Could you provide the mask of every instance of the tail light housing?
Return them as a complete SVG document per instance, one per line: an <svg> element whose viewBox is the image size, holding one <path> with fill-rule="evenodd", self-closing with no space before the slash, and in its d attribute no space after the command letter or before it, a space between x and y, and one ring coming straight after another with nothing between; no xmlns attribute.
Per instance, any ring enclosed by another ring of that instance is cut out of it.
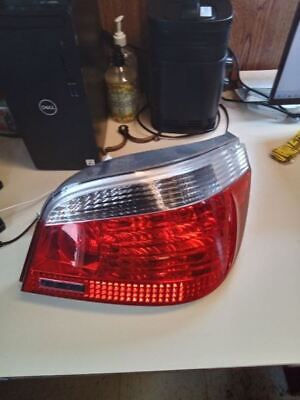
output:
<svg viewBox="0 0 300 400"><path fill-rule="evenodd" d="M46 202L34 235L21 277L23 291L68 298L91 301L135 305L169 305L187 302L203 297L220 285L227 275L239 250L247 214L251 174L245 148L234 135L228 134L203 142L128 156L102 163L84 170L64 183Z"/></svg>

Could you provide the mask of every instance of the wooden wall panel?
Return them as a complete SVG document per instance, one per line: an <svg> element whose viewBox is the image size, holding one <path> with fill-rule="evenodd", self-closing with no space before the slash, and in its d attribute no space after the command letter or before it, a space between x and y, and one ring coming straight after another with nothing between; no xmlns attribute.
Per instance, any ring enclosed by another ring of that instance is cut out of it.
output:
<svg viewBox="0 0 300 400"><path fill-rule="evenodd" d="M231 46L237 54L240 60L243 69L270 69L278 67L291 25L299 0L232 0L235 15L231 39Z"/></svg>
<svg viewBox="0 0 300 400"><path fill-rule="evenodd" d="M293 17L299 0L232 0L235 15L231 39L231 46L239 57L243 69L270 69L278 67L279 62ZM103 28L111 32L113 31L113 21L116 16L123 14L126 16L125 28L130 42L135 45L142 45L144 34L144 29L146 25L146 0L98 0Z"/></svg>

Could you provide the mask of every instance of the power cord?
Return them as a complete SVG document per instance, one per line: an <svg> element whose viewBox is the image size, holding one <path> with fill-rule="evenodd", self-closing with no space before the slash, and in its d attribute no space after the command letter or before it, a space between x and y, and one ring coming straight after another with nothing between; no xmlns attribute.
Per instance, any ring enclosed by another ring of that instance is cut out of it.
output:
<svg viewBox="0 0 300 400"><path fill-rule="evenodd" d="M283 106L279 105L272 105L267 102L269 101L250 101L238 99L231 99L223 96L222 99L223 101L242 104L247 104L260 105L277 111L282 113L291 118L297 119L300 118L300 114L298 114L292 113L286 110ZM251 92L255 93L267 99L266 100L270 99L267 95L245 84L241 78L240 71L241 73L239 62L234 52L230 49L229 48L229 53L231 56L233 60L237 70L237 83L242 87L246 89Z"/></svg>
<svg viewBox="0 0 300 400"><path fill-rule="evenodd" d="M136 119L139 125L146 131L150 133L155 137L159 139L182 139L201 135L202 134L209 133L214 131L219 127L221 119L221 114L219 109L218 111L217 118L214 126L211 128L194 133L190 133L178 134L171 135L156 131L146 126L144 122L141 119L142 114L144 113L149 106L145 105L138 113ZM223 104L218 105L222 110L223 111L226 118L226 132L228 131L229 125L229 116L228 112L226 108Z"/></svg>
<svg viewBox="0 0 300 400"><path fill-rule="evenodd" d="M215 131L219 127L221 118L220 108L222 110L226 118L226 123L225 134L228 130L229 126L229 116L228 112L226 108L223 104L220 104L215 124L212 128L194 133L186 134L177 134L171 135L156 131L148 127L141 119L142 115L146 110L150 106L146 105L137 113L136 120L141 127L147 132L152 135L145 138L141 138L134 136L130 133L128 125L120 125L117 132L121 135L122 139L120 143L114 146L107 147L99 149L103 157L108 155L106 154L113 152L121 150L126 145L128 141L139 144L144 144L148 143L152 141L158 141L162 139L170 139L172 140L188 138Z"/></svg>
<svg viewBox="0 0 300 400"><path fill-rule="evenodd" d="M25 207L30 205L36 202L40 201L54 191L50 191L42 195L31 200L30 200L12 205L8 207L1 209L0 208L0 213L8 211L16 208ZM11 244L15 242L25 235L36 223L38 221L39 217L37 216L29 226L20 234L16 237L6 242L0 241L0 248ZM6 227L4 222L0 217L0 233L5 230ZM0 180L0 189L1 187L2 182Z"/></svg>
<svg viewBox="0 0 300 400"><path fill-rule="evenodd" d="M6 229L6 225L3 219L0 217L0 233L1 233Z"/></svg>
<svg viewBox="0 0 300 400"><path fill-rule="evenodd" d="M19 235L12 239L7 241L0 241L0 248L7 246L17 241L25 235L37 222L39 218L38 215L29 226L22 232Z"/></svg>
<svg viewBox="0 0 300 400"><path fill-rule="evenodd" d="M122 149L126 145L128 141L139 144L143 144L158 140L160 139L153 135L149 137L145 138L141 138L133 136L130 132L129 129L128 125L120 125L118 129L118 133L121 135L122 139L120 143L114 146L105 147L104 149L100 148L100 151L102 155L107 156L108 153L117 151Z"/></svg>
<svg viewBox="0 0 300 400"><path fill-rule="evenodd" d="M17 208L20 208L28 206L34 203L36 203L42 200L53 192L53 190L51 190L33 199L12 205L2 209L0 209L0 213L9 211L10 210Z"/></svg>

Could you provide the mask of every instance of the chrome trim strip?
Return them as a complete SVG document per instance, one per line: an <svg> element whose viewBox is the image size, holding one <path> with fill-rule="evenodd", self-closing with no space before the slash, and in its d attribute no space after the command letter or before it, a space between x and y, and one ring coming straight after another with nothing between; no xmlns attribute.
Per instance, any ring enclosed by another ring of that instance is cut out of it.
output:
<svg viewBox="0 0 300 400"><path fill-rule="evenodd" d="M106 177L64 186L49 201L46 206L42 217L47 225L51 225L122 217L164 211L182 207L202 201L222 191L250 169L245 147L236 140L232 140L224 146L208 152L199 154L182 161L174 161L173 164L111 177Z"/></svg>

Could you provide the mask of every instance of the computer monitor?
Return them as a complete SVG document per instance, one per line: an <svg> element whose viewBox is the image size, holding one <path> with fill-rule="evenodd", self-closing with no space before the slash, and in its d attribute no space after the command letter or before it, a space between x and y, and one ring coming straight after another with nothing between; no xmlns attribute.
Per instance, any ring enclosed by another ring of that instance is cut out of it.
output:
<svg viewBox="0 0 300 400"><path fill-rule="evenodd" d="M283 105L294 104L300 104L300 1L298 7L288 38L278 71L269 100L270 104L279 104Z"/></svg>

